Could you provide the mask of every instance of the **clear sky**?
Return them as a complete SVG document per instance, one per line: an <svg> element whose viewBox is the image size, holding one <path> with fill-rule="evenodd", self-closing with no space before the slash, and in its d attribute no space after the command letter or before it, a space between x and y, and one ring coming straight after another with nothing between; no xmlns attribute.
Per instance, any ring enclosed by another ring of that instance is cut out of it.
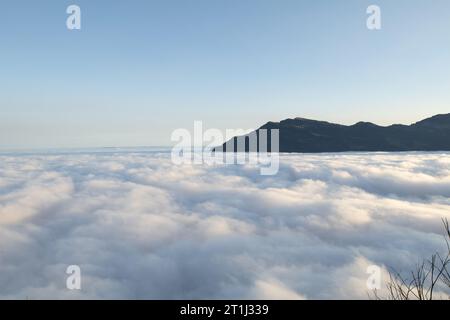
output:
<svg viewBox="0 0 450 320"><path fill-rule="evenodd" d="M450 112L450 1L446 0L307 0L71 0L46 0L38 1L10 0L0 2L0 148L135 146L170 144L170 133L177 128L192 129L194 120L203 120L205 128L255 128L270 120L275 121L298 116L348 124L363 120L380 124L403 123L407 124L434 114ZM366 27L366 8L371 4L380 5L382 15L382 31L369 31ZM82 13L82 30L69 31L66 27L66 7L72 4L80 5Z"/></svg>

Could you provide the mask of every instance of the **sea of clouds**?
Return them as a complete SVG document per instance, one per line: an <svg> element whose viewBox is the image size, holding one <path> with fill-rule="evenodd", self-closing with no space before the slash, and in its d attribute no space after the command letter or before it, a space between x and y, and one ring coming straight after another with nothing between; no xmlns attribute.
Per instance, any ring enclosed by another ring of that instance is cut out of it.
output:
<svg viewBox="0 0 450 320"><path fill-rule="evenodd" d="M0 156L0 298L35 299L39 298L82 299L98 298L179 299L209 298L214 299L307 299L368 298L367 267L374 264L382 267L382 281L388 280L386 270L409 271L421 259L445 248L441 218L450 218L450 153L399 153L292 155L281 155L279 173L274 176L261 176L259 168L253 165L173 165L168 152L131 152L91 152L36 154L4 154ZM82 291L66 289L66 268L70 265L80 265L82 273Z"/></svg>

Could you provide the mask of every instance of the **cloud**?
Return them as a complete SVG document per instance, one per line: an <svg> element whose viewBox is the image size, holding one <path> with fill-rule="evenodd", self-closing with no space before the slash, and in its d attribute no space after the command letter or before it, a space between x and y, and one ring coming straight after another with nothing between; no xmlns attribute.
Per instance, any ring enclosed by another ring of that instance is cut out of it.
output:
<svg viewBox="0 0 450 320"><path fill-rule="evenodd" d="M250 165L172 165L169 153L119 152L115 153L97 153L0 155L0 298L28 298L93 299L97 298L180 299L208 298L215 299L308 299L367 298L367 266L379 264L386 279L386 269L409 270L420 259L444 247L440 218L450 217L450 153L429 153L281 155L279 173L274 176L261 176L258 167ZM66 290L66 267L75 264L82 268L82 291Z"/></svg>

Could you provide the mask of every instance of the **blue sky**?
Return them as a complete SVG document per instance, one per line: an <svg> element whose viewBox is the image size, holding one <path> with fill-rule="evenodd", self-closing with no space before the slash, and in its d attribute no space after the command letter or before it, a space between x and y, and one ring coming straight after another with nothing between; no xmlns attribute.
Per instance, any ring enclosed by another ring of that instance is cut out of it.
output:
<svg viewBox="0 0 450 320"><path fill-rule="evenodd" d="M433 114L450 112L450 2L446 0L410 0L382 1L349 0L343 1L315 0L144 0L114 1L110 0L34 1L1 1L0 10L0 148L135 146L170 144L170 133L177 128L192 129L194 120L202 120L207 128L255 128L269 121L299 116L349 124L362 120L375 122L379 124L410 123ZM80 5L82 12L82 30L69 32L66 27L66 7L72 4ZM366 27L366 7L371 4L380 5L382 12L382 31L369 31Z"/></svg>

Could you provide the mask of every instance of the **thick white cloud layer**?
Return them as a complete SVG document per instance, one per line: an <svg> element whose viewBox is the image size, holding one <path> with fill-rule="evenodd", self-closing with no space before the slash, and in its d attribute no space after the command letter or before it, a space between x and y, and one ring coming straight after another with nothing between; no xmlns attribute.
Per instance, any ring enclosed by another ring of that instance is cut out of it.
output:
<svg viewBox="0 0 450 320"><path fill-rule="evenodd" d="M0 298L59 298L63 299L118 298L207 298L304 299L367 298L367 267L374 264L399 270L409 270L422 258L444 247L441 218L450 216L450 153L282 155L279 174L272 176L261 176L258 167L247 165L210 166L194 165L173 166L168 153L136 152L131 153L94 153L0 156ZM70 265L80 265L82 273L82 291L66 290L66 268Z"/></svg>

